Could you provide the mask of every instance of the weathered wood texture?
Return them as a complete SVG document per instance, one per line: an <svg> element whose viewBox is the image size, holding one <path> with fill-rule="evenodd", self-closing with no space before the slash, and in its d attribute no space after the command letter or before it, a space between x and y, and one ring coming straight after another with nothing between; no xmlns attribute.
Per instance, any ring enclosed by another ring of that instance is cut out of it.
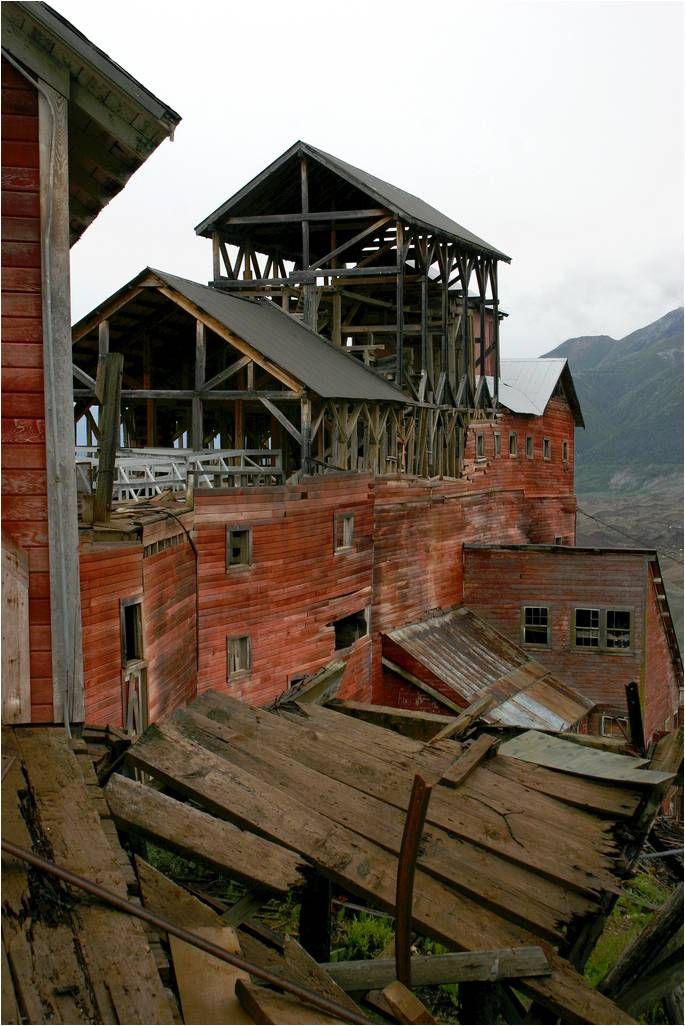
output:
<svg viewBox="0 0 685 1026"><path fill-rule="evenodd" d="M43 348L41 284L40 190L38 92L3 58L2 63L2 214L2 530L29 553L29 603L31 670L31 720L48 722L53 716L48 549L48 526L43 379Z"/></svg>
<svg viewBox="0 0 685 1026"><path fill-rule="evenodd" d="M95 1022L166 1023L174 1021L141 923L101 904L76 899L64 889L3 855L3 942L29 1023L84 1023ZM4 750L16 757L3 781L3 832L10 840L100 884L125 898L128 892L109 839L105 835L93 800L89 797L75 757L62 730L41 731L18 728L3 737Z"/></svg>
<svg viewBox="0 0 685 1026"><path fill-rule="evenodd" d="M577 550L537 551L532 550L464 549L464 602L516 644L521 644L521 610L524 605L547 606L550 614L550 645L528 646L535 659L560 676L565 682L604 708L626 715L625 684L632 679L640 683L646 737L648 741L657 729L663 729L666 719L673 727L673 713L677 714L679 685L656 604L649 571L649 555L627 551L589 551ZM574 608L630 609L632 634L630 648L615 650L575 647L572 634ZM497 587L483 587L483 581L497 582Z"/></svg>
<svg viewBox="0 0 685 1026"><path fill-rule="evenodd" d="M17 545L3 532L2 539L2 724L30 722L31 717L29 603L29 571L28 552Z"/></svg>

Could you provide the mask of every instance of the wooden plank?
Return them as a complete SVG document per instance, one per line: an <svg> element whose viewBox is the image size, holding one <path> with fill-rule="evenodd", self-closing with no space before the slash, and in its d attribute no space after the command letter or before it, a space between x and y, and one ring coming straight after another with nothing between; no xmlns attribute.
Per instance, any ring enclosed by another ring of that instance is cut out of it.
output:
<svg viewBox="0 0 685 1026"><path fill-rule="evenodd" d="M120 403L124 356L120 353L109 353L101 358L98 379L102 371L102 391L97 482L94 503L94 522L106 523L110 518L115 464L119 437L120 417Z"/></svg>
<svg viewBox="0 0 685 1026"><path fill-rule="evenodd" d="M283 1024L283 1026L316 1026L316 1024L332 1024L343 1023L341 1019L331 1016L289 995L281 994L263 987L240 981L236 986L236 993L243 1009L252 1017L247 1020L234 1020L235 1022L246 1021L264 1024Z"/></svg>
<svg viewBox="0 0 685 1026"><path fill-rule="evenodd" d="M383 995L388 1005L399 1023L408 1024L434 1024L435 1020L423 1004L410 989L399 981L395 980L383 988Z"/></svg>
<svg viewBox="0 0 685 1026"><path fill-rule="evenodd" d="M31 687L29 621L29 553L14 543L4 532L2 538L2 724L29 722L31 718Z"/></svg>
<svg viewBox="0 0 685 1026"><path fill-rule="evenodd" d="M459 736L466 732L476 721L484 716L494 703L494 699L492 695L485 694L480 696L474 701L458 716L454 722L445 726L432 740L434 742Z"/></svg>
<svg viewBox="0 0 685 1026"><path fill-rule="evenodd" d="M235 992L236 983L239 979L248 982L250 978L248 974L171 935L169 940L176 982L181 1002L184 1022L188 1024L249 1024L255 1021L245 1011ZM236 933L231 927L198 927L193 932L233 954L242 954Z"/></svg>
<svg viewBox="0 0 685 1026"><path fill-rule="evenodd" d="M375 705L348 700L335 699L328 704L331 709L384 728L394 730L403 735L421 741L430 741L448 723L456 722L454 718L447 719L445 715L434 714L396 708L391 706Z"/></svg>
<svg viewBox="0 0 685 1026"><path fill-rule="evenodd" d="M500 746L500 754L523 761L577 775L603 780L648 786L663 783L674 775L668 772L641 768L648 764L648 760L594 750L535 731L528 731Z"/></svg>
<svg viewBox="0 0 685 1026"><path fill-rule="evenodd" d="M150 839L187 857L196 858L249 885L284 894L293 888L303 886L302 863L297 856L252 834L246 833L201 811L116 773L110 780L105 792L113 818L119 828Z"/></svg>
<svg viewBox="0 0 685 1026"><path fill-rule="evenodd" d="M462 952L424 956L412 955L411 969L413 986L428 986L473 981L494 981L502 979L513 979L523 976L549 975L551 971L549 963L542 949L537 947L485 951ZM327 963L324 967L334 980L347 992L364 992L371 989L381 989L394 980L395 962L391 957L347 962Z"/></svg>
<svg viewBox="0 0 685 1026"><path fill-rule="evenodd" d="M459 787L469 775L491 752L493 747L498 743L496 738L486 735L481 735L467 748L451 767L444 772L439 782L452 787Z"/></svg>

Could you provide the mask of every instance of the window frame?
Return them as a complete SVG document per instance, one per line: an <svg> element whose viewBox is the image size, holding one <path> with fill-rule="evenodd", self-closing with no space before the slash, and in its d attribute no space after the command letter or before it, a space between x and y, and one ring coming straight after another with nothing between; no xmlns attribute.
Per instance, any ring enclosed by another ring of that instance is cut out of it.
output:
<svg viewBox="0 0 685 1026"><path fill-rule="evenodd" d="M494 442L494 454L495 458L501 458L501 432L493 432Z"/></svg>
<svg viewBox="0 0 685 1026"><path fill-rule="evenodd" d="M143 596L140 595L119 600L120 618L121 664L124 671L146 665L145 658L144 630L143 621ZM140 652L129 659L127 653L126 609L137 607L138 613L134 627L134 632L137 642L136 647Z"/></svg>
<svg viewBox="0 0 685 1026"><path fill-rule="evenodd" d="M242 679L250 675L252 671L252 663L253 659L251 635L247 634L243 635L226 635L226 679L227 683L231 683L236 680ZM234 671L231 670L231 645L236 642L245 642L246 654L246 665Z"/></svg>
<svg viewBox="0 0 685 1026"><path fill-rule="evenodd" d="M572 649L600 651L613 655L633 655L634 651L635 611L633 607L598 607L574 606L571 624L571 645ZM582 610L597 612L598 616L598 627L582 627L581 630L588 631L597 631L597 645L588 645L578 644L577 637L577 613ZM609 644L608 633L608 614L617 612L627 614L629 618L629 624L627 628L610 628L628 635L628 645L621 646Z"/></svg>
<svg viewBox="0 0 685 1026"><path fill-rule="evenodd" d="M624 717L616 714L608 713L602 713L600 719L600 737L617 738L623 737L625 740L630 741L630 726L628 717ZM605 730L605 721L610 721L619 725L619 729L620 733L613 733ZM626 726L624 731L621 724Z"/></svg>
<svg viewBox="0 0 685 1026"><path fill-rule="evenodd" d="M231 524L226 526L226 554L225 558L226 566L226 572L235 572L250 568L253 564L253 533L252 528L241 524ZM231 534L238 533L247 533L247 562L231 562L231 551L232 547L231 538Z"/></svg>
<svg viewBox="0 0 685 1026"><path fill-rule="evenodd" d="M509 437L508 454L510 458L518 458L518 434L514 431L509 431ZM513 452L512 449L512 441L513 443Z"/></svg>
<svg viewBox="0 0 685 1026"><path fill-rule="evenodd" d="M484 432L476 432L475 449L476 460L483 460L486 458L485 449L485 437Z"/></svg>
<svg viewBox="0 0 685 1026"><path fill-rule="evenodd" d="M530 460L534 460L534 436L526 434L525 443L526 458Z"/></svg>
<svg viewBox="0 0 685 1026"><path fill-rule="evenodd" d="M552 442L551 438L547 437L543 437L543 459L547 461L551 461L552 457Z"/></svg>
<svg viewBox="0 0 685 1026"><path fill-rule="evenodd" d="M569 462L569 442L567 438L562 441L562 462L564 466L568 466Z"/></svg>
<svg viewBox="0 0 685 1026"><path fill-rule="evenodd" d="M330 624L334 632L334 648L336 652L343 652L349 649L363 639L371 636L371 606L367 605L344 616L339 617ZM358 617L363 614L365 625L365 631L346 645L338 645L338 625L342 624L346 621L350 621L354 618Z"/></svg>
<svg viewBox="0 0 685 1026"><path fill-rule="evenodd" d="M520 624L521 642L524 646L538 649L545 647L549 648L551 644L551 606L530 602L522 605L520 615ZM534 610L544 610L546 623L542 624L528 623L526 621L527 612ZM541 628L544 627L545 633L545 641L532 641L527 637L526 632L527 628Z"/></svg>
<svg viewBox="0 0 685 1026"><path fill-rule="evenodd" d="M354 512L348 510L346 511L335 511L333 521L333 550L335 554L340 553L349 552L353 550L355 546L355 516ZM342 544L338 545L338 534L339 524L342 524ZM347 539L347 529L348 525L350 526L349 535L349 539Z"/></svg>

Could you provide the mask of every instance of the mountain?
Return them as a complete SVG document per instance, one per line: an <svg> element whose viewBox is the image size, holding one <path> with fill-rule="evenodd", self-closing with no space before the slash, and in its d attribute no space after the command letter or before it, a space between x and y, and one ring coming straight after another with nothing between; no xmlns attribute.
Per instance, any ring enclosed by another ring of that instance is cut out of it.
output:
<svg viewBox="0 0 685 1026"><path fill-rule="evenodd" d="M683 311L682 306L618 341L605 335L570 338L545 356L567 357L587 427L576 434L576 488L579 493L608 493L627 494L648 491L654 493L680 491L682 487L683 441Z"/></svg>

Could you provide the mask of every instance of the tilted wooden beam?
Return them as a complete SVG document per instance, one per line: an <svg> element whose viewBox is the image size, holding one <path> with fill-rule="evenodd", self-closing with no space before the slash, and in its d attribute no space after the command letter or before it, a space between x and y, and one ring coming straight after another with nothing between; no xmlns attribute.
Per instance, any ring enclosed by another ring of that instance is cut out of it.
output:
<svg viewBox="0 0 685 1026"><path fill-rule="evenodd" d="M258 397L260 401L298 443L301 447L303 444L303 437L301 433L275 404L265 397L261 395Z"/></svg>

